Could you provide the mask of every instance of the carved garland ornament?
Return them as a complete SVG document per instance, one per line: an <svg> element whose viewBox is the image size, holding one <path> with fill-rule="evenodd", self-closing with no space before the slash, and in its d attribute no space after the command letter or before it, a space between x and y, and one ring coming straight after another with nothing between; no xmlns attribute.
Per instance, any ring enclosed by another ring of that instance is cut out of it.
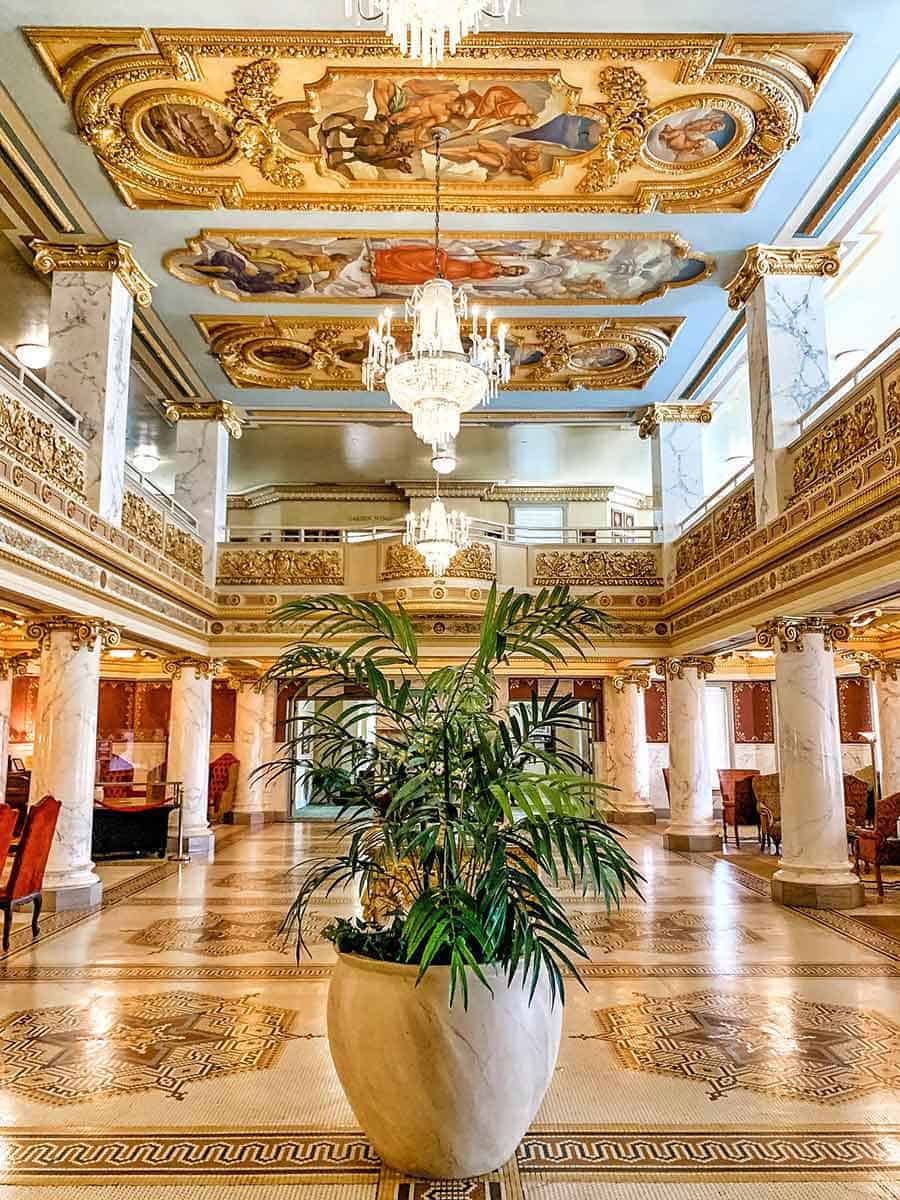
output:
<svg viewBox="0 0 900 1200"><path fill-rule="evenodd" d="M84 648L90 651L94 649L99 638L104 648L116 646L121 640L120 632L117 627L98 617L81 618L62 614L42 614L34 616L29 622L26 631L28 637L37 641L42 651L49 647L51 633L59 631L70 632L72 648L76 650Z"/></svg>
<svg viewBox="0 0 900 1200"><path fill-rule="evenodd" d="M651 671L649 667L627 667L613 677L612 683L616 691L623 692L629 684L634 686L639 692L649 688Z"/></svg>
<svg viewBox="0 0 900 1200"><path fill-rule="evenodd" d="M683 679L685 670L690 669L695 671L698 679L702 679L713 672L715 668L715 659L711 656L690 655L686 656L658 659L655 665L656 673L670 679Z"/></svg>
<svg viewBox="0 0 900 1200"><path fill-rule="evenodd" d="M656 553L651 550L636 551L622 550L586 550L582 551L539 551L535 560L533 583L537 586L564 584L575 586L603 585L607 586L662 585Z"/></svg>
<svg viewBox="0 0 900 1200"><path fill-rule="evenodd" d="M80 499L85 500L85 453L67 439L48 421L36 415L15 398L5 393L0 396L0 449L21 464Z"/></svg>
<svg viewBox="0 0 900 1200"><path fill-rule="evenodd" d="M223 550L218 554L217 583L221 585L313 585L344 584L344 567L342 551L336 550L311 550L280 548L245 550Z"/></svg>
<svg viewBox="0 0 900 1200"><path fill-rule="evenodd" d="M827 277L833 277L838 274L840 266L839 254L840 244L816 248L777 247L758 244L747 248L743 262L737 273L725 286L728 293L729 308L739 309L746 303L761 278L768 275Z"/></svg>
<svg viewBox="0 0 900 1200"><path fill-rule="evenodd" d="M803 650L803 635L808 634L822 635L825 650L831 650L835 642L850 641L850 630L848 625L837 620L816 616L808 617L775 617L757 628L757 645L769 649L775 647L776 643L782 652Z"/></svg>
<svg viewBox="0 0 900 1200"><path fill-rule="evenodd" d="M224 666L224 661L219 659L193 656L189 655L163 661L163 670L174 679L181 679L184 670L193 669L196 679L207 679L222 673Z"/></svg>
<svg viewBox="0 0 900 1200"><path fill-rule="evenodd" d="M126 489L124 493L121 523L123 530L161 551L164 546L164 515L138 493Z"/></svg>
<svg viewBox="0 0 900 1200"><path fill-rule="evenodd" d="M131 244L123 241L115 241L95 243L77 243L57 242L36 238L29 243L35 254L33 265L39 273L50 274L58 271L81 272L103 272L115 274L140 306L149 306L152 299L152 288L156 285L143 271L135 260Z"/></svg>

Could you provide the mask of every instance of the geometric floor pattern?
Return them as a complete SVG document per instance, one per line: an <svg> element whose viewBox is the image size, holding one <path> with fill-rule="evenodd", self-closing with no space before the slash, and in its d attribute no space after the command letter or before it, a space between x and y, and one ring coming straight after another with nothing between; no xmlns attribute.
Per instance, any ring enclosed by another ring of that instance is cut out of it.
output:
<svg viewBox="0 0 900 1200"><path fill-rule="evenodd" d="M900 1086L900 1027L876 1012L802 999L797 996L758 999L707 990L667 999L640 995L636 1003L603 1009L596 1013L602 1037L611 1041L621 1062L630 1069L676 1076L705 1084L710 1099L717 1099L740 1087L773 1096L837 1105L878 1091L886 1094Z"/></svg>
<svg viewBox="0 0 900 1200"><path fill-rule="evenodd" d="M290 1035L293 1011L258 1004L251 996L229 998L174 991L13 1013L0 1020L0 1085L3 1089L44 1103L60 1105L120 1094L158 1090L175 1099L182 1099L190 1083L243 1072L264 1070L276 1061Z"/></svg>
<svg viewBox="0 0 900 1200"><path fill-rule="evenodd" d="M681 910L644 917L641 913L634 916L611 915L601 912L576 910L569 914L583 944L601 948L607 953L618 950L636 950L659 954L679 954L712 947L730 937L735 943L744 944L761 941L759 937L746 927L713 920L701 915Z"/></svg>
<svg viewBox="0 0 900 1200"><path fill-rule="evenodd" d="M157 951L181 951L217 957L269 950L284 954L295 948L297 930L283 931L284 914L278 912L252 911L233 916L215 912L208 912L186 917L159 919L128 937L129 944L147 947ZM318 913L309 911L304 922L304 937L309 945L321 940L319 934L323 921Z"/></svg>

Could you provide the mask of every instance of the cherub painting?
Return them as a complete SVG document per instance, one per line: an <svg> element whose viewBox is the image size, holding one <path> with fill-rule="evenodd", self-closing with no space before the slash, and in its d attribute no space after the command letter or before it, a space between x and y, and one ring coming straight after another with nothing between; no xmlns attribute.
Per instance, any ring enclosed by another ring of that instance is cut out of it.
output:
<svg viewBox="0 0 900 1200"><path fill-rule="evenodd" d="M674 164L699 164L719 154L729 146L737 135L737 124L732 116L720 109L697 107L683 110L656 122L647 135L646 147L650 155L663 162Z"/></svg>

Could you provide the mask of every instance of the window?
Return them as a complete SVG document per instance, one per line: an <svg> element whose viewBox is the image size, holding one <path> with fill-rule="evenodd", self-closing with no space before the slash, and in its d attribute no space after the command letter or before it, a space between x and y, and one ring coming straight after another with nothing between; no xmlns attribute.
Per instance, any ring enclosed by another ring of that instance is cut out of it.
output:
<svg viewBox="0 0 900 1200"><path fill-rule="evenodd" d="M514 526L514 540L518 542L533 543L562 541L562 533L565 521L564 509L562 505L554 505L521 504L511 506L512 525Z"/></svg>
<svg viewBox="0 0 900 1200"><path fill-rule="evenodd" d="M707 684L704 691L704 720L706 736L708 763L711 785L714 789L718 787L718 769L731 769L733 762L730 710L730 685L714 684Z"/></svg>

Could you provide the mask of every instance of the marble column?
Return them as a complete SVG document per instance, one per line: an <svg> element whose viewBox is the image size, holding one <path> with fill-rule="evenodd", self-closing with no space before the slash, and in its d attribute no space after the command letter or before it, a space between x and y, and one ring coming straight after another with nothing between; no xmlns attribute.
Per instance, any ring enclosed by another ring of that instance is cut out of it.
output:
<svg viewBox="0 0 900 1200"><path fill-rule="evenodd" d="M165 662L165 669L172 677L172 691L167 766L167 780L183 784L183 832L188 853L195 857L214 858L215 836L208 823L208 788L212 693L212 678L221 668L220 661L202 658L184 657ZM175 834L177 813L173 813L169 839Z"/></svg>
<svg viewBox="0 0 900 1200"><path fill-rule="evenodd" d="M209 584L215 583L216 544L225 538L230 436L241 437L241 427L230 405L224 402L199 403L171 405L166 410L168 418L177 422L174 499L193 515L197 522L197 532L203 544L204 576Z"/></svg>
<svg viewBox="0 0 900 1200"><path fill-rule="evenodd" d="M867 673L873 676L877 706L881 765L881 795L890 796L900 792L900 660L880 660Z"/></svg>
<svg viewBox="0 0 900 1200"><path fill-rule="evenodd" d="M779 867L772 879L772 899L785 905L834 909L863 905L863 886L850 865L847 842L839 720L832 641L849 637L847 627L813 618L774 618L756 631L760 646L777 648L775 663L782 837Z"/></svg>
<svg viewBox="0 0 900 1200"><path fill-rule="evenodd" d="M81 431L88 443L85 477L87 503L105 520L120 525L124 490L125 446L130 372L133 302L149 304L152 283L135 263L128 242L51 242L39 239L32 242L37 270L52 274L49 327L51 357L46 373L47 383L82 416Z"/></svg>
<svg viewBox="0 0 900 1200"><path fill-rule="evenodd" d="M617 790L609 794L610 818L614 824L654 824L657 816L650 802L649 763L646 738L646 727L643 692L649 685L650 671L644 668L627 668L606 682L604 693L604 714L606 741L606 783Z"/></svg>
<svg viewBox="0 0 900 1200"><path fill-rule="evenodd" d="M61 807L44 878L44 904L51 910L92 908L100 902L103 888L91 858L101 644L114 645L120 640L118 630L102 621L54 614L32 618L27 634L40 644L40 672L30 795L32 805L48 794L60 801Z"/></svg>
<svg viewBox="0 0 900 1200"><path fill-rule="evenodd" d="M261 827L265 820L264 797L264 780L255 772L264 763L265 741L266 690L259 688L257 679L233 677L233 685L237 691L235 717L234 753L238 760L236 788L231 820L237 824L246 824L253 830Z"/></svg>
<svg viewBox="0 0 900 1200"><path fill-rule="evenodd" d="M721 830L713 816L713 798L707 751L705 721L705 677L714 667L713 659L704 655L660 660L656 669L667 676L667 685L670 769L670 821L664 833L663 844L669 850L714 851L722 849Z"/></svg>
<svg viewBox="0 0 900 1200"><path fill-rule="evenodd" d="M838 274L838 245L815 248L750 246L739 272L728 285L730 307L739 309L745 302L754 466L754 485L757 525L763 527L785 509L793 490L786 449L800 434L799 419L830 387L825 315L824 278Z"/></svg>
<svg viewBox="0 0 900 1200"><path fill-rule="evenodd" d="M704 406L654 404L643 410L637 429L641 438L651 438L651 457L655 518L662 530L664 574L667 578L674 568L674 543L681 533L681 524L704 500L702 441L703 426L711 420L710 410Z"/></svg>

